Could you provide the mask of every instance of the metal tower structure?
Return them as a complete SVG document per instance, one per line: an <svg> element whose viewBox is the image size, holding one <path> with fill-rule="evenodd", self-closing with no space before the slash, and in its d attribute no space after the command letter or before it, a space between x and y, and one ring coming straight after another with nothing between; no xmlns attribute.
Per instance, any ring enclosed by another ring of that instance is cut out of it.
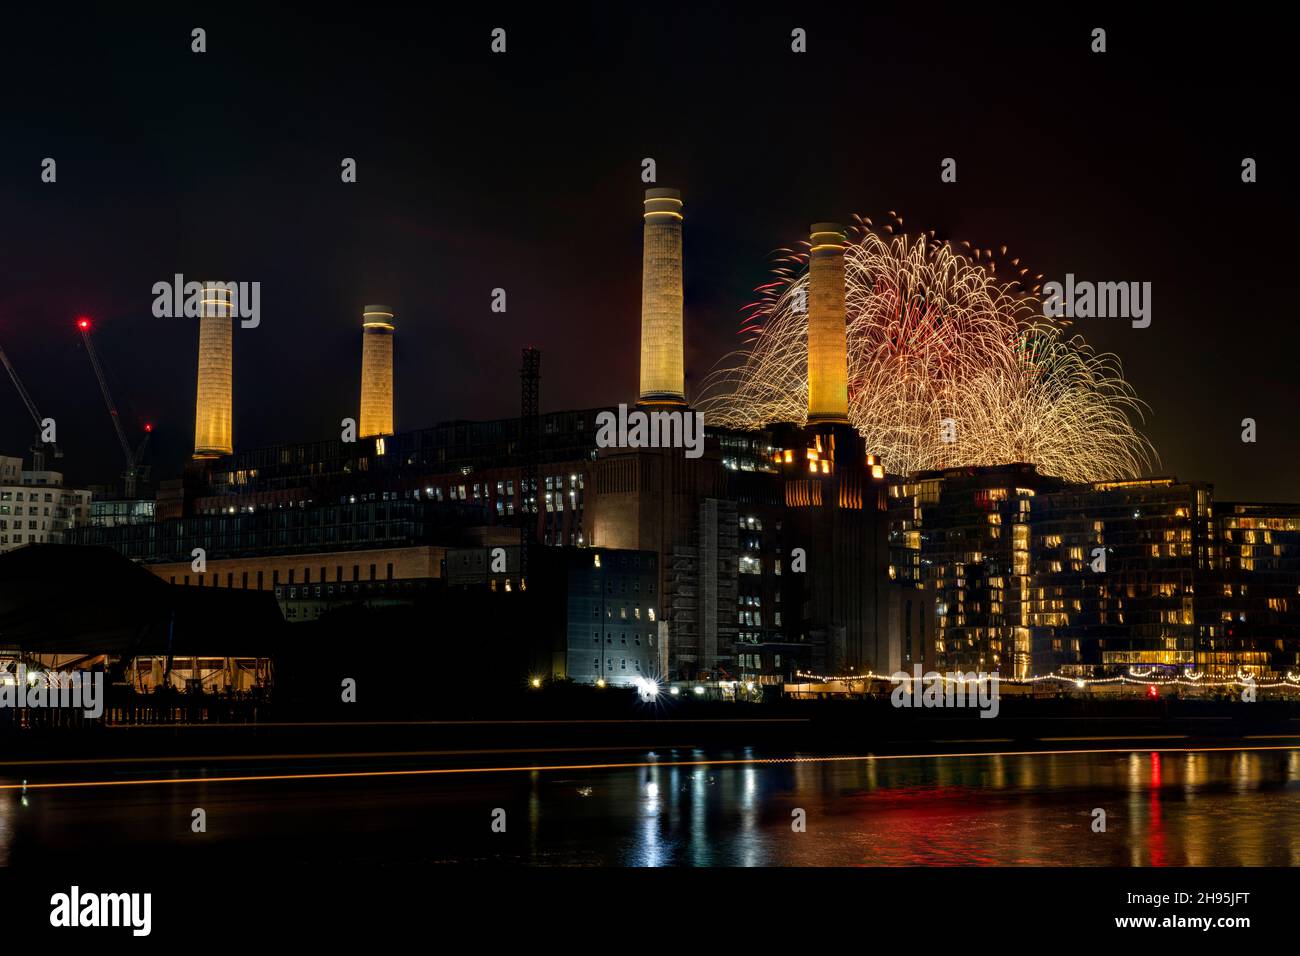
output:
<svg viewBox="0 0 1300 956"><path fill-rule="evenodd" d="M107 380L90 334L91 324L89 319L82 317L77 320L77 326L90 359L125 459L126 467L122 475L125 499L135 499L138 481L147 475L147 467L140 464L151 436L152 426L146 424L144 436L139 446L133 451L127 438L118 410L110 392Z"/></svg>
<svg viewBox="0 0 1300 956"><path fill-rule="evenodd" d="M43 419L36 405L24 386L15 369L1 347L0 350L0 361L3 365L34 423L36 430L34 442L30 449L34 471L44 471L46 467L46 459L47 451L54 459L62 458L62 453L56 442L45 442L43 438Z"/></svg>

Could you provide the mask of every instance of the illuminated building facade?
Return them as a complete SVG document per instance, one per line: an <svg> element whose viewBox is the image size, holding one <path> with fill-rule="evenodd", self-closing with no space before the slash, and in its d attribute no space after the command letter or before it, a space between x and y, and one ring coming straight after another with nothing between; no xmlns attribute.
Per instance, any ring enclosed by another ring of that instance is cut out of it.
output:
<svg viewBox="0 0 1300 956"><path fill-rule="evenodd" d="M23 460L18 457L0 456L0 551L6 551L32 544L63 542L69 530L89 523L92 500L91 491L65 487L62 472L38 471L23 468Z"/></svg>
<svg viewBox="0 0 1300 956"><path fill-rule="evenodd" d="M113 498L97 499L91 501L89 523L96 526L110 526L130 524L149 524L156 520L156 501L151 499L121 499Z"/></svg>
<svg viewBox="0 0 1300 956"><path fill-rule="evenodd" d="M1208 625L1213 628L1201 650L1201 659L1208 668L1230 670L1238 666L1268 666L1277 672L1300 671L1300 644L1296 636L1300 631L1300 504L1220 502L1213 505L1214 536L1221 576L1200 599Z"/></svg>
<svg viewBox="0 0 1300 956"><path fill-rule="evenodd" d="M384 305L367 305L363 314L363 338L359 428L358 438L372 438L392 435L394 431L393 420L393 338L395 330L393 312Z"/></svg>
<svg viewBox="0 0 1300 956"><path fill-rule="evenodd" d="M232 291L222 283L204 283L199 321L199 340L194 452L195 459L214 458L231 454L233 450L232 424L233 418L233 312Z"/></svg>
<svg viewBox="0 0 1300 956"><path fill-rule="evenodd" d="M535 572L526 592L535 599L533 615L517 625L531 633L529 675L566 679L593 685L599 681L611 686L630 686L646 680L662 680L667 654L659 639L658 557L654 552L562 547L548 551L546 563ZM445 560L447 587L454 589L477 589L500 601L507 595L520 593L518 546L448 550Z"/></svg>
<svg viewBox="0 0 1300 956"><path fill-rule="evenodd" d="M1014 465L920 473L891 483L891 576L911 582L929 596L935 613L934 656L942 668L997 671L1020 678L1055 672L1084 677L1148 671L1233 676L1243 671L1272 677L1300 666L1300 506L1223 505L1216 517L1211 485L1164 477L1073 485L1038 474L1030 465Z"/></svg>
<svg viewBox="0 0 1300 956"><path fill-rule="evenodd" d="M545 544L582 546L592 543L587 511L588 490L595 467L596 417L604 408L550 413L541 416L538 495L525 495L519 451L522 441L519 418L451 423L385 437L382 455L376 438L350 443L335 439L244 450L211 466L189 487L176 483L160 492L159 518L237 513L249 510L289 508L356 500L428 500L477 513L483 526L517 526L526 514L534 517L537 540ZM174 495L164 510L163 493Z"/></svg>

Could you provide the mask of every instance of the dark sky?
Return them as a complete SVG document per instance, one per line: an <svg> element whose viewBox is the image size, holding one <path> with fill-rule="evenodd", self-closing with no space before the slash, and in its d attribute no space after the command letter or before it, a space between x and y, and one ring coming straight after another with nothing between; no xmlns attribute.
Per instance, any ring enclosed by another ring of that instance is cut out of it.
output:
<svg viewBox="0 0 1300 956"><path fill-rule="evenodd" d="M1147 429L1167 473L1215 482L1219 497L1300 500L1292 241L1296 196L1281 142L1291 114L1289 33L1258 18L1152 15L1094 5L1062 13L989 5L880 15L855 4L787 4L769 15L753 4L607 4L448 15L367 4L231 11L226 4L144 14L118 4L95 13L5 13L0 40L0 339L44 413L58 419L67 473L80 483L111 481L121 459L73 318L89 313L127 423L156 422L155 473L174 474L191 449L197 331L193 320L153 318L151 286L176 274L262 282L262 327L235 331L235 440L238 447L331 437L357 406L361 306L382 301L397 310L397 426L402 431L449 419L517 414L519 348L543 349L543 408L583 407L634 398L638 372L641 158L656 158L660 183L684 191L688 391L736 342L738 311L769 276L771 250L804 237L809 222L899 211L909 226L1008 250L1046 276L1153 282L1153 325L1140 331L1122 320L1080 320L1075 326L1098 350L1118 352L1130 381L1152 408ZM14 391L0 379L0 453L25 454L32 432ZM507 28L508 53L488 52L492 27ZM358 159L359 183L340 183L342 157ZM1260 183L1241 183L1242 157L1258 159ZM958 183L940 183L940 159L958 159ZM1108 53L1089 52L1092 27L1108 29ZM1258 444L1240 442L1240 420L1258 419ZM808 30L809 53L790 53L792 28ZM190 53L192 27L207 29L208 53ZM57 159L58 183L40 183L40 161ZM507 289L507 314L490 312L490 291Z"/></svg>

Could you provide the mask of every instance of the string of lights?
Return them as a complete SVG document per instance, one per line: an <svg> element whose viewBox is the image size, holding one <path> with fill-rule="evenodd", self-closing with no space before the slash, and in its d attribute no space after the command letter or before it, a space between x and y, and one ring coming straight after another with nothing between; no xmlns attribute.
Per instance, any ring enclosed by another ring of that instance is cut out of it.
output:
<svg viewBox="0 0 1300 956"><path fill-rule="evenodd" d="M1026 678L1016 679L999 676L999 684L1028 685L1051 681L1070 684L1081 688L1086 686L1126 684L1147 686L1152 685L1164 686L1173 685L1196 687L1253 687L1260 690L1287 688L1300 690L1300 678L1290 672L1283 678L1268 680L1247 679L1239 675L1237 679L1222 681L1206 680L1203 674L1190 674L1179 677L1140 675L1131 670L1127 674L1101 678L1080 678L1058 674L1035 675ZM820 683L846 683L879 681L896 682L896 675L869 672L835 676L796 671L795 676ZM964 674L925 672L921 680L957 684L974 683L978 681ZM980 675L978 682L987 679L988 675ZM908 674L906 681L911 682L914 678Z"/></svg>

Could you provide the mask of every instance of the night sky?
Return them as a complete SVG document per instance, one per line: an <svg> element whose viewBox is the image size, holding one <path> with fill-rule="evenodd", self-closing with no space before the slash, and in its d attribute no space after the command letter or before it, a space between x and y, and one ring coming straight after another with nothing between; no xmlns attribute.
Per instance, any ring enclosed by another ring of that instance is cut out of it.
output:
<svg viewBox="0 0 1300 956"><path fill-rule="evenodd" d="M235 332L235 447L337 437L341 417L357 415L362 305L382 302L396 309L397 429L517 414L519 348L542 348L544 410L633 400L637 391L643 156L657 159L658 183L684 191L688 392L738 340L740 310L769 276L771 250L804 239L809 222L900 212L909 227L1008 251L1045 276L1153 283L1153 324L1141 330L1120 319L1078 320L1073 327L1100 351L1115 351L1150 414L1146 428L1168 474L1215 482L1218 497L1300 500L1292 235L1297 203L1282 139L1291 123L1290 34L1253 16L1174 19L1096 6L1060 14L990 5L883 15L862 5L682 6L656 3L435 14L360 4L275 12L197 6L192 12L4 12L0 59L0 339L45 415L57 418L66 473L79 484L111 482L122 468L118 447L73 319L87 313L129 427L155 422L154 477L173 476L192 449L197 331L193 320L153 317L151 285L173 276L262 282L262 326ZM13 388L0 378L0 454L25 454L33 432ZM1089 52L1092 27L1108 29L1108 53ZM508 53L489 53L490 30L507 29ZM809 53L790 53L792 28L808 30ZM940 183L940 160L957 158L958 183ZM1241 418L1258 420L1258 444L1241 443ZM1259 161L1259 183L1240 182L1244 156ZM358 183L340 182L342 158L357 158ZM492 288L507 289L508 313L489 311ZM208 53L189 51L194 26L207 29ZM39 181L43 157L57 159L57 184Z"/></svg>

